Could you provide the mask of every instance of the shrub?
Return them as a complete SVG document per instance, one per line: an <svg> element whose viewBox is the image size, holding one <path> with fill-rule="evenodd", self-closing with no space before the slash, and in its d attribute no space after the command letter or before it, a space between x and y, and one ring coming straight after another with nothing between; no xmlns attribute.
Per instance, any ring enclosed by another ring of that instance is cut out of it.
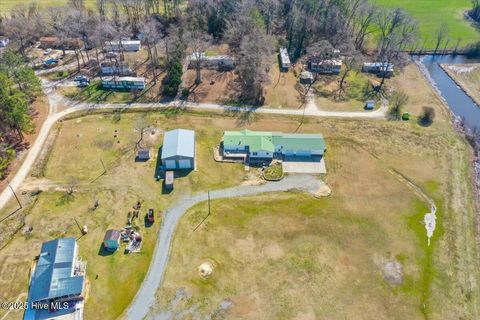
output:
<svg viewBox="0 0 480 320"><path fill-rule="evenodd" d="M183 72L183 68L179 60L174 60L169 67L168 74L165 82L164 83L163 94L164 94L171 97L175 97L177 94L179 90L179 88L182 82L181 78Z"/></svg>
<svg viewBox="0 0 480 320"><path fill-rule="evenodd" d="M9 164L15 157L16 153L14 149L10 146L6 144L0 144L0 179L1 179L5 178Z"/></svg>
<svg viewBox="0 0 480 320"><path fill-rule="evenodd" d="M281 180L283 177L283 169L281 164L277 163L276 164L272 164L272 165L264 169L263 174L264 178L267 180L274 180L272 181Z"/></svg>
<svg viewBox="0 0 480 320"><path fill-rule="evenodd" d="M424 126L428 126L432 124L435 117L435 109L432 107L423 107L423 110L421 115L419 119L420 124Z"/></svg>
<svg viewBox="0 0 480 320"><path fill-rule="evenodd" d="M390 103L389 116L391 120L397 120L401 119L403 106L407 103L408 99L408 95L405 92L401 91L397 91L392 94L392 95L390 99Z"/></svg>
<svg viewBox="0 0 480 320"><path fill-rule="evenodd" d="M181 93L182 97L186 97L184 98L188 97L189 93L190 95L190 92L188 88L183 88L181 91Z"/></svg>

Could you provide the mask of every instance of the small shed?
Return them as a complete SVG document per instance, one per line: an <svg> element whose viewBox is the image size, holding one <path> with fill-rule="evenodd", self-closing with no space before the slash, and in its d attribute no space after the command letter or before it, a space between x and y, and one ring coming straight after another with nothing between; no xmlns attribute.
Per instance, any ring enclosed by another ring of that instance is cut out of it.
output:
<svg viewBox="0 0 480 320"><path fill-rule="evenodd" d="M314 79L313 74L309 71L302 71L300 77L300 83L303 84L312 84Z"/></svg>
<svg viewBox="0 0 480 320"><path fill-rule="evenodd" d="M148 161L150 158L150 150L148 149L139 149L137 152L137 160L142 161Z"/></svg>
<svg viewBox="0 0 480 320"><path fill-rule="evenodd" d="M187 169L189 170L194 169L195 161L195 132L191 130L181 129L177 129L165 132L161 154L161 158L164 169L169 170Z"/></svg>
<svg viewBox="0 0 480 320"><path fill-rule="evenodd" d="M165 179L164 184L165 182L165 188L168 190L173 190L174 188L174 172L172 171L166 171L165 175Z"/></svg>
<svg viewBox="0 0 480 320"><path fill-rule="evenodd" d="M118 250L120 241L120 230L111 229L106 231L104 238L103 244L105 249L108 251L114 252L114 251Z"/></svg>
<svg viewBox="0 0 480 320"><path fill-rule="evenodd" d="M364 108L366 110L373 110L375 106L375 101L371 100L367 100L369 101L366 101Z"/></svg>
<svg viewBox="0 0 480 320"><path fill-rule="evenodd" d="M9 44L10 41L9 38L3 37L0 36L0 48L5 47Z"/></svg>

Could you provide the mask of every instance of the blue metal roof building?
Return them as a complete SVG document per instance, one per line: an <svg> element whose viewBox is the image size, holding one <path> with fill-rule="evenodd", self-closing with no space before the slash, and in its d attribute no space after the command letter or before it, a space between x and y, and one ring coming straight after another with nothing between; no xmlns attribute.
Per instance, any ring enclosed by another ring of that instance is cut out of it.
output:
<svg viewBox="0 0 480 320"><path fill-rule="evenodd" d="M53 301L79 301L83 300L82 293L83 293L84 275L77 275L76 266L78 250L75 238L59 238L42 244L41 252L33 274L31 278L28 301L30 307L37 303L49 303ZM25 319L43 319L46 315L52 316L52 310L36 310L32 306L25 314ZM64 308L58 311L60 314L64 314L74 312L75 308L68 310Z"/></svg>
<svg viewBox="0 0 480 320"><path fill-rule="evenodd" d="M191 130L181 129L177 129L165 132L162 149L161 159L164 168L168 170L183 169L193 169L195 165L195 132Z"/></svg>

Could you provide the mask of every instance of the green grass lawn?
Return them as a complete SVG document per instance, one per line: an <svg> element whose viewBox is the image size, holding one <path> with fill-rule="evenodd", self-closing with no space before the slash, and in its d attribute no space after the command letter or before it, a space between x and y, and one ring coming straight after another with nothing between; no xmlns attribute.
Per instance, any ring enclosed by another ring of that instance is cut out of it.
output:
<svg viewBox="0 0 480 320"><path fill-rule="evenodd" d="M70 87L66 87L62 88L63 93L69 98L76 101L88 102L97 103L126 103L130 102L134 99L134 95L128 91L118 91L106 90L102 88L100 81L95 81L86 88Z"/></svg>
<svg viewBox="0 0 480 320"><path fill-rule="evenodd" d="M450 43L449 47L454 47L459 39L463 45L477 41L480 41L480 32L473 26L469 22L464 19L463 12L471 8L471 0L375 0L379 5L383 5L387 7L398 7L403 8L409 12L419 23L420 33L422 40L427 40L426 47L434 49L435 43L436 32L442 23L446 23L449 29Z"/></svg>
<svg viewBox="0 0 480 320"><path fill-rule="evenodd" d="M44 8L52 6L62 6L68 3L68 0L3 0L1 1L0 2L0 13L5 13L7 12L16 5L23 3L26 4L33 3L31 2L37 3L40 8ZM96 0L85 0L86 5L93 8L96 4Z"/></svg>

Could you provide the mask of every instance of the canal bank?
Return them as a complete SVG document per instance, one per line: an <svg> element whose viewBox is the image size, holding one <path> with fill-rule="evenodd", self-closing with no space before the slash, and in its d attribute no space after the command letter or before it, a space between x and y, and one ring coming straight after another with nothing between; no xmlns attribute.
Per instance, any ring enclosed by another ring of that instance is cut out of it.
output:
<svg viewBox="0 0 480 320"><path fill-rule="evenodd" d="M456 65L446 64L441 63L439 65L442 69L456 84L466 95L472 99L478 108L480 108L480 99L476 99L473 92L463 85L460 81L455 78L455 73L451 69L452 67L456 67Z"/></svg>
<svg viewBox="0 0 480 320"><path fill-rule="evenodd" d="M465 92L461 86L456 83L452 77L442 68L441 64L447 64L451 65L458 64L465 64L479 62L478 60L470 60L465 57L460 55L452 56L439 56L425 55L423 56L412 56L413 60L419 68L422 73L444 102L452 116L452 123L456 131L463 135L474 149L473 170L473 180L476 196L477 194L477 204L480 203L480 133L477 131L480 130L480 108L474 100ZM476 218L480 220L480 211Z"/></svg>

